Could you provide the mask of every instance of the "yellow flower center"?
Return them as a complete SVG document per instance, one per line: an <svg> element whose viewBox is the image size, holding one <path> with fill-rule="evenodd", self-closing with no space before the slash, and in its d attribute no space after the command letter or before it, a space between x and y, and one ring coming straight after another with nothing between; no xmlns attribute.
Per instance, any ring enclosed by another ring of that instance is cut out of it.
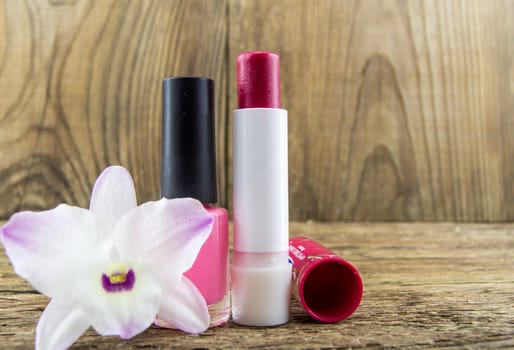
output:
<svg viewBox="0 0 514 350"><path fill-rule="evenodd" d="M112 284L118 284L125 283L126 281L127 274L126 270L124 266L120 264L112 264L108 270L109 282Z"/></svg>
<svg viewBox="0 0 514 350"><path fill-rule="evenodd" d="M109 293L127 292L132 290L136 281L136 277L135 272L131 268L127 268L121 264L111 264L106 273L102 273L100 280L102 286L105 291Z"/></svg>

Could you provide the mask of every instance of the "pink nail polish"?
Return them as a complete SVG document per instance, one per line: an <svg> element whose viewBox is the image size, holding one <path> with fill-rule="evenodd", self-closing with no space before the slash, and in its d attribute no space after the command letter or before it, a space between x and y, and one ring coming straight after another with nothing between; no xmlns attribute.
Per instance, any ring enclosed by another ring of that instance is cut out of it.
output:
<svg viewBox="0 0 514 350"><path fill-rule="evenodd" d="M228 277L228 213L226 209L210 205L204 205L208 212L214 219L213 227L210 235L201 250L194 264L190 270L184 274L191 280L199 290L205 299L209 307L209 311L211 319L210 327L225 323L229 319L230 311Z"/></svg>
<svg viewBox="0 0 514 350"><path fill-rule="evenodd" d="M194 77L176 77L163 80L163 119L161 195L167 198L191 197L200 200L214 220L213 228L209 237L201 249L193 266L185 274L195 285L206 300L211 318L210 327L225 323L230 317L230 306L228 258L228 210L214 206L217 200L214 121L214 83L211 79ZM159 325L167 326L158 321Z"/></svg>

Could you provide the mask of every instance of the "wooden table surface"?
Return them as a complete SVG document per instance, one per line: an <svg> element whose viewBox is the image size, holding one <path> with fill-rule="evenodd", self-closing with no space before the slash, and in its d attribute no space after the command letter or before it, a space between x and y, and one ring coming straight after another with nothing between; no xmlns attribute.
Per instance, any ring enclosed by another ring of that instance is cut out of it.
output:
<svg viewBox="0 0 514 350"><path fill-rule="evenodd" d="M128 341L123 341L116 337L100 337L90 330L75 343L73 349L220 348L402 348L408 349L443 348L457 349L514 348L514 224L339 224L291 223L291 235L303 235L319 240L353 263L361 271L365 289L361 305L349 319L336 324L320 324L310 319L302 310L296 301L292 302L291 321L285 326L270 328L252 328L240 326L230 322L224 326L208 330L204 334L197 336L166 329L152 328ZM33 347L35 325L49 299L34 291L28 284L14 274L3 250L0 257L0 349L29 349Z"/></svg>

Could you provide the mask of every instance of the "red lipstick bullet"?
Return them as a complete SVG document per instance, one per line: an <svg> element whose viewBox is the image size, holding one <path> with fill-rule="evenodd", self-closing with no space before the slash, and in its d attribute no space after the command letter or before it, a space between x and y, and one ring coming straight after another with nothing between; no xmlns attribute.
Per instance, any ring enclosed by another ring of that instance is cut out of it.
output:
<svg viewBox="0 0 514 350"><path fill-rule="evenodd" d="M273 53L261 51L255 52L246 52L239 55L237 61L238 103L239 109L256 108L281 108L280 93L280 63L279 56Z"/></svg>

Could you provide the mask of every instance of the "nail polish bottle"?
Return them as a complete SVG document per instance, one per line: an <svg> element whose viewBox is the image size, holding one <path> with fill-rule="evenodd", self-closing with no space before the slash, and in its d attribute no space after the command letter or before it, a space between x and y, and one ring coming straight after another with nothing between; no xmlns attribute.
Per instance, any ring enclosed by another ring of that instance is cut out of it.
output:
<svg viewBox="0 0 514 350"><path fill-rule="evenodd" d="M230 317L230 306L228 258L228 211L214 205L217 201L216 162L214 123L214 83L211 79L196 77L173 77L164 79L163 84L162 144L161 197L171 198L190 197L200 200L214 220L213 228L209 237L201 249L193 267L184 274L195 284L206 300L211 318L210 327L225 323ZM158 321L160 326L167 326Z"/></svg>

